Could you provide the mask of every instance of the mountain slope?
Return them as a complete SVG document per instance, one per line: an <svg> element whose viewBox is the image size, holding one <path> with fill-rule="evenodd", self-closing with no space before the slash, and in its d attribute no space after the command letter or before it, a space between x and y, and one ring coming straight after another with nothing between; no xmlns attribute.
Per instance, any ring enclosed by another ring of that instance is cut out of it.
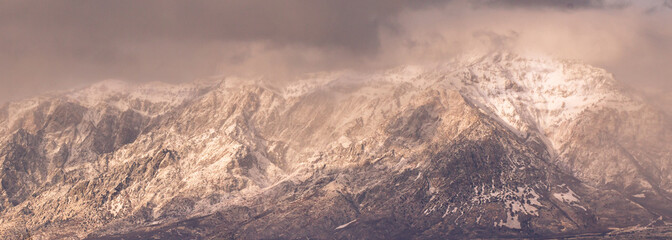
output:
<svg viewBox="0 0 672 240"><path fill-rule="evenodd" d="M0 109L2 179L0 228L5 236L47 238L163 237L226 238L354 238L411 238L517 236L566 236L587 233L669 220L670 137L669 117L620 88L610 75L602 70L574 62L523 58L506 52L482 57L461 58L445 64L399 68L372 74L350 73L319 73L280 89L258 82L231 78L217 82L135 87L109 81L85 89L12 103Z"/></svg>

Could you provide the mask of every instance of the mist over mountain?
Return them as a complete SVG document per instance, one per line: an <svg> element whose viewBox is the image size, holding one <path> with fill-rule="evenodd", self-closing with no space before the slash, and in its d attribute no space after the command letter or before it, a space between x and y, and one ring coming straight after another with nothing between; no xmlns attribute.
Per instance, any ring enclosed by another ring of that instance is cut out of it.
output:
<svg viewBox="0 0 672 240"><path fill-rule="evenodd" d="M672 57L671 1L353 1L189 1L46 2L42 4L14 1L0 2L0 194L0 239L477 239L481 238L672 239L672 99L669 95Z"/></svg>
<svg viewBox="0 0 672 240"><path fill-rule="evenodd" d="M1 132L2 233L5 238L122 238L126 239L167 238L415 238L617 236L664 233L670 217L672 118L657 107L623 86L607 71L574 61L523 57L507 51L482 55L466 55L441 64L404 66L373 73L343 72L319 72L280 89L257 79L227 78L173 85L160 83L132 86L122 81L105 81L86 88L9 103L2 108Z"/></svg>
<svg viewBox="0 0 672 240"><path fill-rule="evenodd" d="M616 75L616 79L638 89L659 89L663 92L672 90L669 78L672 73L667 63L672 62L672 31L669 27L672 17L669 1L589 0L492 1L488 0L376 1L289 0L283 1L193 1L189 4L179 1L142 1L83 2L66 0L39 4L23 1L0 1L0 85L0 103L55 91L82 87L107 79L119 79L135 83L160 82L181 83L215 75L262 76L275 83L289 83L306 73L354 69L358 71L378 71L399 66L447 61L461 54L475 50L504 50L522 53L550 55L562 59L575 59L606 69Z"/></svg>

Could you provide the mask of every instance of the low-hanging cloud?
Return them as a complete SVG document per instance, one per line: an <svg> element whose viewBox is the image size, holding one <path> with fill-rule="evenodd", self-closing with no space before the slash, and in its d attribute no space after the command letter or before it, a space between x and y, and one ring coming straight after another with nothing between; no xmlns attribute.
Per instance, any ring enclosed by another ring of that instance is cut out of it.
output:
<svg viewBox="0 0 672 240"><path fill-rule="evenodd" d="M499 7L510 8L514 7L521 8L544 8L558 10L594 9L622 8L630 5L628 1L620 0L547 0L476 0L476 5L484 7Z"/></svg>
<svg viewBox="0 0 672 240"><path fill-rule="evenodd" d="M672 88L669 78L672 74L672 29L668 26L672 19L672 1L639 1L575 0L545 1L509 0L447 1L437 0L351 1L317 0L257 1L120 1L47 1L43 2L13 1L0 3L0 100L4 101L32 95L47 90L68 88L110 78L117 78L135 82L156 81L179 82L212 75L266 75L269 81L288 81L301 73L344 69L371 70L406 64L420 64L446 60L462 52L506 50L531 55L545 55L576 59L608 69L619 79L641 89L655 89L659 93Z"/></svg>
<svg viewBox="0 0 672 240"><path fill-rule="evenodd" d="M161 1L65 1L0 1L0 76L2 87L0 101L33 93L36 89L41 90L68 87L108 78L120 78L132 81L189 81L196 77L215 74L219 70L240 69L258 51L281 53L280 48L313 49L322 52L336 52L354 57L373 54L379 50L378 27L389 23L401 11L431 6L442 2L437 0L349 1L308 0L266 1L210 1L206 0L186 1L169 0ZM259 67L258 71L263 74L267 70ZM289 53L288 58L296 58Z"/></svg>

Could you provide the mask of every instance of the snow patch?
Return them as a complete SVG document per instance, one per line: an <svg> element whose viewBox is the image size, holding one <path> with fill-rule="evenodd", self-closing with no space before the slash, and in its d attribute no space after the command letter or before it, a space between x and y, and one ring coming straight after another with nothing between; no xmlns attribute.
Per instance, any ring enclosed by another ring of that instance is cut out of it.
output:
<svg viewBox="0 0 672 240"><path fill-rule="evenodd" d="M347 227L351 224L356 222L358 220L356 219L354 220L353 220L347 223L341 225L335 228L335 230L339 230Z"/></svg>
<svg viewBox="0 0 672 240"><path fill-rule="evenodd" d="M504 189L487 193L484 190L484 185L480 189L475 186L474 191L479 193L471 199L471 202L475 204L483 204L491 202L503 202L505 211L507 212L507 217L493 224L497 227L505 227L513 229L521 229L519 218L520 214L539 216L539 208L543 206L539 200L540 196L534 189L526 186L524 187L517 187L513 189Z"/></svg>
<svg viewBox="0 0 672 240"><path fill-rule="evenodd" d="M342 136L338 139L338 141L341 146L341 147L346 148L351 147L349 146L353 143L352 142L348 137Z"/></svg>
<svg viewBox="0 0 672 240"><path fill-rule="evenodd" d="M496 227L505 227L513 229L521 229L521 224L519 220L518 215L513 215L509 212L507 212L507 218L498 222L495 222L494 225Z"/></svg>
<svg viewBox="0 0 672 240"><path fill-rule="evenodd" d="M562 193L553 193L552 195L557 199L571 206L577 207L583 209L585 212L586 210L587 209L579 204L580 202L578 197L570 188L566 187L567 191L568 192ZM565 188L564 184L560 186Z"/></svg>

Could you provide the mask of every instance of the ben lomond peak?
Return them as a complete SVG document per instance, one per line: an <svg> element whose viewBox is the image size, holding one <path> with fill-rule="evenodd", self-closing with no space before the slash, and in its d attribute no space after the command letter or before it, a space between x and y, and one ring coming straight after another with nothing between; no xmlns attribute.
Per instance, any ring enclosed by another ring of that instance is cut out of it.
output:
<svg viewBox="0 0 672 240"><path fill-rule="evenodd" d="M670 105L672 48L672 12L663 3L672 0L555 0L321 1L50 1L49 6L31 1L0 1L0 239L550 239L672 239L672 118Z"/></svg>
<svg viewBox="0 0 672 240"><path fill-rule="evenodd" d="M648 224L659 218L670 219L669 204L672 176L658 167L668 168L672 137L664 116L614 88L615 80L605 70L570 61L526 58L503 52L470 61L455 60L435 65L401 67L378 72L362 73L347 71L313 74L277 90L257 79L227 77L220 81L130 86L112 81L42 99L14 102L1 109L0 121L4 126L0 140L0 207L1 211L0 231L3 237L146 238L154 237L269 238L276 236L321 238L353 236L437 238L449 236L476 237L494 236L511 237L568 236L607 231L611 228ZM648 155L636 149L646 141L639 132L660 132L647 147ZM636 124L640 131L606 131Z"/></svg>

